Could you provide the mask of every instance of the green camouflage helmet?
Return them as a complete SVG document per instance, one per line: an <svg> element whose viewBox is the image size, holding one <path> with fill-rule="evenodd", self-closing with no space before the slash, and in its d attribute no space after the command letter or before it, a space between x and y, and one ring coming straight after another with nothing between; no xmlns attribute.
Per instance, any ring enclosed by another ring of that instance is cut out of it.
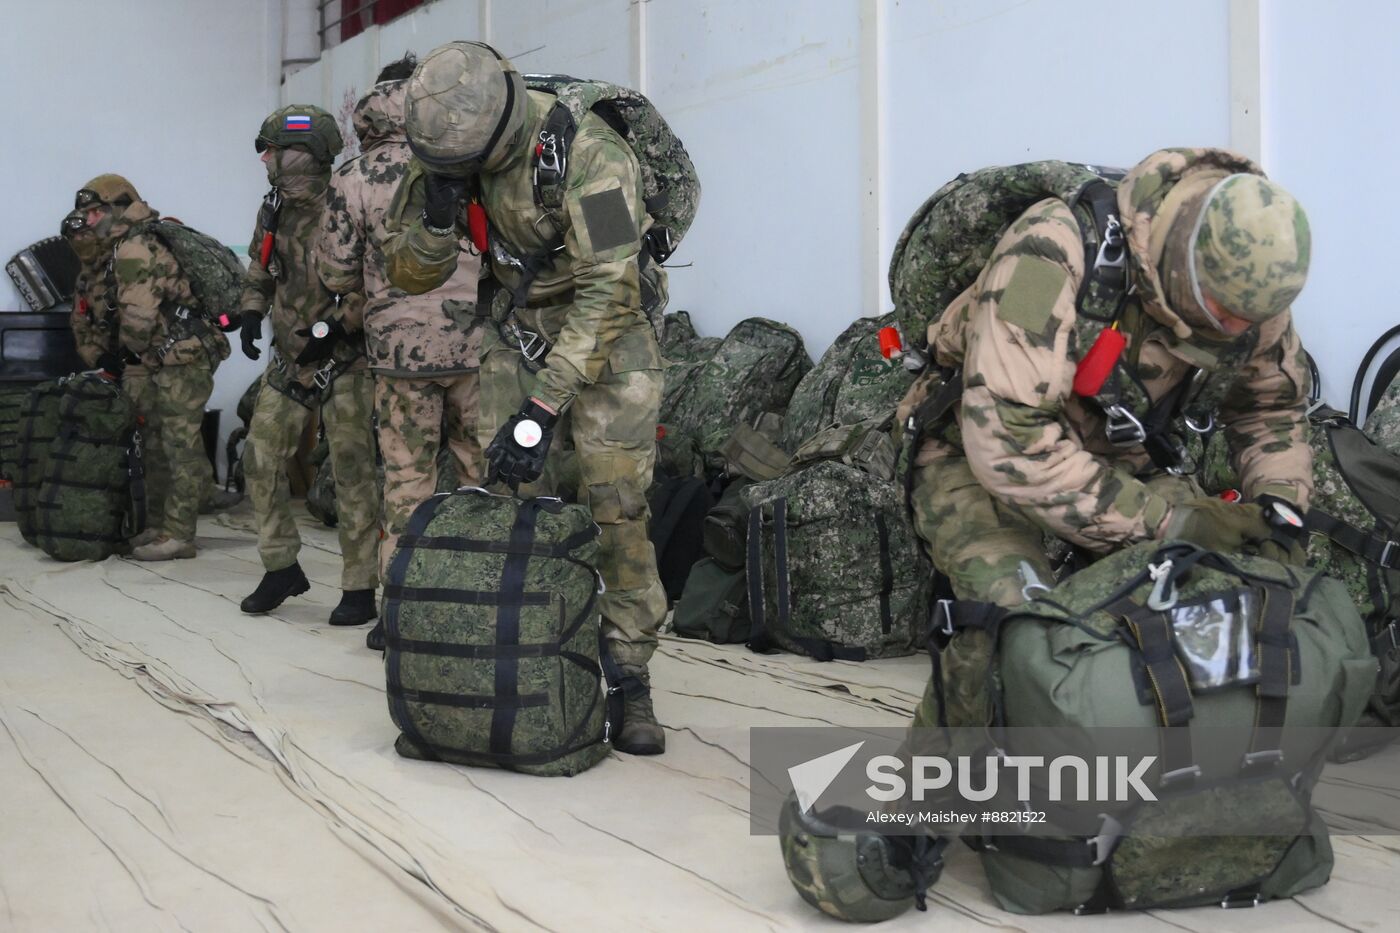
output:
<svg viewBox="0 0 1400 933"><path fill-rule="evenodd" d="M870 832L855 833L834 827L810 811L803 812L795 794L790 794L782 809L779 825L780 844L789 879L805 901L828 915L847 921L867 923L888 920L905 913L923 895L907 866L909 846L901 845L906 841ZM933 885L941 871L941 860L930 863L926 888Z"/></svg>
<svg viewBox="0 0 1400 933"><path fill-rule="evenodd" d="M498 166L523 128L526 106L526 84L509 60L484 43L459 41L435 48L415 69L408 83L406 99L406 132L411 149L419 160L436 172L467 175Z"/></svg>
<svg viewBox="0 0 1400 933"><path fill-rule="evenodd" d="M255 140L255 150L260 154L269 146L284 148L301 147L311 153L318 161L329 164L343 150L343 140L335 120L329 113L314 105L291 105L275 111L265 119Z"/></svg>
<svg viewBox="0 0 1400 933"><path fill-rule="evenodd" d="M1224 179L1211 192L1196 224L1193 277L1203 307L1202 294L1215 298L1230 314L1256 323L1266 320L1289 308L1305 284L1310 258L1310 227L1304 210L1284 188L1256 174L1234 174Z"/></svg>
<svg viewBox="0 0 1400 933"><path fill-rule="evenodd" d="M139 194L130 181L122 176L108 172L90 180L78 190L75 196L75 208L84 210L100 204L119 207L125 207L140 199Z"/></svg>

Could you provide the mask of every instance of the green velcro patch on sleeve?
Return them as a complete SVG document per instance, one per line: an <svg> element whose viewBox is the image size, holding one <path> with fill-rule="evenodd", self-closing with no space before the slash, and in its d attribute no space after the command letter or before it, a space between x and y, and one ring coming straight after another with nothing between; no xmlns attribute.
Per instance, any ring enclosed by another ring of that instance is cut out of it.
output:
<svg viewBox="0 0 1400 933"><path fill-rule="evenodd" d="M143 273L145 264L139 259L124 258L115 260L114 267L114 272L117 278L124 282L135 282Z"/></svg>
<svg viewBox="0 0 1400 933"><path fill-rule="evenodd" d="M578 201L586 223L589 238L594 252L603 252L639 240L638 227L632 216L620 186L584 196Z"/></svg>
<svg viewBox="0 0 1400 933"><path fill-rule="evenodd" d="M1054 312L1054 308L1068 274L1063 268L1047 261L1032 259L1019 259L997 306L997 318L1033 334L1043 334Z"/></svg>

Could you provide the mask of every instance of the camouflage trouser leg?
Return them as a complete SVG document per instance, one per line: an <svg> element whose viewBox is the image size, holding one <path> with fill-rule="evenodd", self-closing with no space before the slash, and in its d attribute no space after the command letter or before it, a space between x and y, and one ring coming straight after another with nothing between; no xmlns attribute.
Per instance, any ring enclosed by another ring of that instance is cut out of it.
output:
<svg viewBox="0 0 1400 933"><path fill-rule="evenodd" d="M201 364L165 366L152 374L153 402L147 417L148 425L153 422L160 447L169 471L160 529L165 534L179 541L194 541L199 503L210 476L209 464L205 454L201 429L205 407L213 388L213 371Z"/></svg>
<svg viewBox="0 0 1400 933"><path fill-rule="evenodd" d="M539 482L520 489L521 495L577 494L577 501L588 504L602 532L597 566L607 589L599 601L604 631L618 664L645 665L656 648L656 631L666 612L667 602L648 533L649 511L645 492L650 487L655 450L655 434L662 389L661 370L645 370L617 373L608 365L596 383L584 389L556 427L544 475ZM534 377L522 364L519 351L499 344L488 331L483 350L482 377L482 439L487 443L533 389Z"/></svg>
<svg viewBox="0 0 1400 933"><path fill-rule="evenodd" d="M434 494L438 483L437 458L441 443L447 443L454 457L459 485L479 485L483 475L482 450L476 434L480 394L478 373L472 372L429 379L412 379L381 375L375 376L375 403L378 416L379 445L385 468L383 497L385 534L379 548L381 576L385 573L398 539L416 506Z"/></svg>
<svg viewBox="0 0 1400 933"><path fill-rule="evenodd" d="M151 416L155 397L155 387L150 371L143 366L129 366L123 376L122 383L123 389L132 402L143 422L140 428L142 440L146 495L147 527L159 529L163 527L165 498L170 482L170 469L161 442L158 421Z"/></svg>
<svg viewBox="0 0 1400 933"><path fill-rule="evenodd" d="M335 482L338 519L337 528L342 554L342 590L375 589L379 580L377 556L381 505L372 414L374 390L373 375L367 370L344 373L334 381L322 399L321 410Z"/></svg>
<svg viewBox="0 0 1400 933"><path fill-rule="evenodd" d="M266 571L285 569L296 561L301 545L292 510L286 463L296 450L310 412L307 408L268 385L258 395L244 450L244 465L248 494L253 506L259 539L259 553Z"/></svg>

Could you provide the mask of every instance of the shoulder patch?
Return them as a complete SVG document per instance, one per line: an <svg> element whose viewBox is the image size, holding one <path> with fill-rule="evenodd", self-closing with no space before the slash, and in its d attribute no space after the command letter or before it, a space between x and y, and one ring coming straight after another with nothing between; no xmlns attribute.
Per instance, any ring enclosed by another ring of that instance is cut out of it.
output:
<svg viewBox="0 0 1400 933"><path fill-rule="evenodd" d="M1010 279L1004 289L997 307L997 317L1007 323L1018 327L1031 334L1043 334L1054 312L1055 306L1068 274L1062 267L1047 261L1022 259L1018 261Z"/></svg>
<svg viewBox="0 0 1400 933"><path fill-rule="evenodd" d="M637 227L628 208L626 200L620 187L614 187L603 191L583 196L579 201L592 247L595 252L602 252L633 242L639 238Z"/></svg>
<svg viewBox="0 0 1400 933"><path fill-rule="evenodd" d="M125 282L132 282L139 278L143 273L146 264L139 258L117 258L114 263L114 271L117 278Z"/></svg>

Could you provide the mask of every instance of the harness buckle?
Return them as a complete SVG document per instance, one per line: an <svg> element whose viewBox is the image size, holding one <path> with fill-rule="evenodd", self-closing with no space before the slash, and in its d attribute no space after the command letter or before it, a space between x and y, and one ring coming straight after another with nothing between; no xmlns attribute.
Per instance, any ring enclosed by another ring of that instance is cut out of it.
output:
<svg viewBox="0 0 1400 933"><path fill-rule="evenodd" d="M1109 214L1105 226L1103 237L1098 250L1093 267L1095 272L1102 268L1121 269L1125 267L1127 252L1119 218L1113 214Z"/></svg>
<svg viewBox="0 0 1400 933"><path fill-rule="evenodd" d="M550 345L541 335L535 332L527 331L517 328L517 341L521 354L528 362L534 362L546 353Z"/></svg>
<svg viewBox="0 0 1400 933"><path fill-rule="evenodd" d="M536 165L534 175L535 184L539 185L541 171L554 174L562 178L565 173L566 159L559 150L558 139L556 135L545 128L539 132Z"/></svg>
<svg viewBox="0 0 1400 933"><path fill-rule="evenodd" d="M1203 435L1212 431L1215 427L1215 417L1213 413L1207 413L1204 425L1199 422L1189 414L1183 414L1183 420L1188 429L1199 435Z"/></svg>
<svg viewBox="0 0 1400 933"><path fill-rule="evenodd" d="M336 363L330 362L317 371L313 375L313 381L319 390L324 391L329 388Z"/></svg>
<svg viewBox="0 0 1400 933"><path fill-rule="evenodd" d="M1117 402L1103 408L1107 419L1105 429L1107 440L1116 447L1130 447L1142 445L1147 440L1147 432L1141 421L1132 413Z"/></svg>
<svg viewBox="0 0 1400 933"><path fill-rule="evenodd" d="M1162 774L1159 780L1159 787L1164 790L1178 784L1192 785L1200 776L1201 768L1194 764L1189 766L1177 769Z"/></svg>
<svg viewBox="0 0 1400 933"><path fill-rule="evenodd" d="M1396 547L1397 541L1387 539L1377 562L1385 569L1396 569L1389 564L1393 549Z"/></svg>
<svg viewBox="0 0 1400 933"><path fill-rule="evenodd" d="M1283 762L1284 756L1281 749L1271 749L1260 751L1248 752L1243 756L1241 766L1243 771L1254 771L1277 766Z"/></svg>
<svg viewBox="0 0 1400 933"><path fill-rule="evenodd" d="M1146 603L1147 607L1155 611L1165 611L1174 607L1178 601L1179 593L1171 573L1174 563L1170 558L1159 564L1148 564L1148 571L1150 578L1154 581L1154 585Z"/></svg>
<svg viewBox="0 0 1400 933"><path fill-rule="evenodd" d="M1251 894L1227 894L1220 902L1220 908L1225 909L1252 908L1257 907L1260 901L1260 894L1256 891Z"/></svg>
<svg viewBox="0 0 1400 933"><path fill-rule="evenodd" d="M935 610L935 631L950 638L955 634L952 610L954 599L941 598L936 601ZM941 614L942 620L942 626L938 625L938 618Z"/></svg>

